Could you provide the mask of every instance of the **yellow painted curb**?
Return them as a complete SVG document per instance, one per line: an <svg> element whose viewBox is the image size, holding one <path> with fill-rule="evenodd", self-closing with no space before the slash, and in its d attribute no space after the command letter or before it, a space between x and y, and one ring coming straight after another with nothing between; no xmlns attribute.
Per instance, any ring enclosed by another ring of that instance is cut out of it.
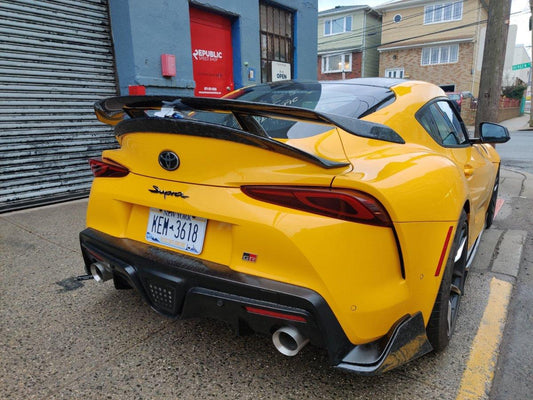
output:
<svg viewBox="0 0 533 400"><path fill-rule="evenodd" d="M493 277L490 283L490 292L487 306L486 307L476 335L472 344L472 347L466 369L463 375L456 400L487 399L492 383L497 358L498 350L502 337L506 319L507 311L512 289L512 284Z"/></svg>

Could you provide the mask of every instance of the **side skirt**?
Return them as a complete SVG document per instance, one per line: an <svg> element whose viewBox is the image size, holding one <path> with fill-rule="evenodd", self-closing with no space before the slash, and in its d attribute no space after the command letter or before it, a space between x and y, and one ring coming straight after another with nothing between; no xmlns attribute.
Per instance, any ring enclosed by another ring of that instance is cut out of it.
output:
<svg viewBox="0 0 533 400"><path fill-rule="evenodd" d="M478 250L479 244L481 240L481 238L484 232L484 228L478 236L475 241L474 244L469 251L467 257L467 261L465 269L468 272L473 261Z"/></svg>

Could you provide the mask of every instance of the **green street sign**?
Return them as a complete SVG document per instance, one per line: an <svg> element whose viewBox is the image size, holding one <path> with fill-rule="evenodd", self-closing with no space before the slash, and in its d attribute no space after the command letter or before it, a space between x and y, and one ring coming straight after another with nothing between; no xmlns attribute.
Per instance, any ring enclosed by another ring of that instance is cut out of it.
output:
<svg viewBox="0 0 533 400"><path fill-rule="evenodd" d="M512 70L517 70L522 69L531 68L531 62L525 62L527 63L517 64L512 66Z"/></svg>

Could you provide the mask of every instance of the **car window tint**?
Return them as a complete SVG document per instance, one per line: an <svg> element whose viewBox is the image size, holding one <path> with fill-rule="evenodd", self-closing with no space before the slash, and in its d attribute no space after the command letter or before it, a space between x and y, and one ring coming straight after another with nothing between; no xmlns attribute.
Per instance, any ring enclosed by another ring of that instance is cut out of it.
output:
<svg viewBox="0 0 533 400"><path fill-rule="evenodd" d="M297 82L288 82L253 86L243 88L225 97L234 100L298 107L314 110L318 112L356 118L369 114L395 100L394 94L389 88L370 85L357 85L341 83ZM331 130L333 125L291 121L285 119L256 116L253 117L266 133L271 138L292 139L310 137ZM220 114L205 112L195 112L188 117L204 121L239 128L239 124L231 114Z"/></svg>
<svg viewBox="0 0 533 400"><path fill-rule="evenodd" d="M442 139L440 135L439 130L436 124L429 107L425 107L427 108L421 110L417 115L419 121L428 133L432 136L434 140L440 144L442 144Z"/></svg>
<svg viewBox="0 0 533 400"><path fill-rule="evenodd" d="M436 103L436 104L443 113L446 120L447 119L449 124L453 126L454 131L458 144L462 144L467 141L465 133L462 126L461 122L449 103L444 101L440 101Z"/></svg>
<svg viewBox="0 0 533 400"><path fill-rule="evenodd" d="M439 106L435 103L430 105L429 109L432 116L435 122L439 135L441 139L441 143L445 145L455 145L459 144L459 143L455 134L455 130L453 126Z"/></svg>
<svg viewBox="0 0 533 400"><path fill-rule="evenodd" d="M437 143L446 146L455 146L469 143L464 125L448 101L438 101L425 106L417 113L416 117L421 124Z"/></svg>

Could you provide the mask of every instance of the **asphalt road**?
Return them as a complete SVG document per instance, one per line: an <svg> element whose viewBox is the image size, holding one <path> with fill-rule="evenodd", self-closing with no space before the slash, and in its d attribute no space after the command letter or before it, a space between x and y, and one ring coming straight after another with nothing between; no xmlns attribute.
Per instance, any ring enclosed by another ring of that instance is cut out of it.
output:
<svg viewBox="0 0 533 400"><path fill-rule="evenodd" d="M98 284L93 281L75 282L74 277L83 273L77 235L84 227L86 200L0 215L0 399L52 399L56 398L105 399L235 399L433 399L488 398L494 373L505 376L508 365L503 362L498 350L503 339L505 347L506 306L515 287L518 265L527 254L531 261L531 236L527 237L529 249L522 254L522 245L527 236L525 214L531 210L532 176L503 169L500 194L505 201L493 227L485 232L478 254L470 272L454 338L446 351L440 354L429 354L396 370L377 377L363 377L336 370L328 366L325 351L307 345L296 357L288 358L275 351L270 338L258 336L236 337L224 323L208 320L171 320L154 313L134 291L116 291L111 283ZM495 398L523 399L532 365L526 351L520 362L528 361L515 382L500 381L502 385L514 385L516 396ZM513 320L516 325L532 324L530 320ZM521 195L530 203L522 203Z"/></svg>
<svg viewBox="0 0 533 400"><path fill-rule="evenodd" d="M533 175L533 130L525 130L523 131L517 131L511 132L511 140L504 144L500 144L496 147L501 158L503 165L510 168L527 172Z"/></svg>
<svg viewBox="0 0 533 400"><path fill-rule="evenodd" d="M496 367L493 386L490 396L490 400L528 400L533 398L533 348L532 344L533 330L533 240L533 194L531 185L524 185L518 196L509 198L507 203L511 206L512 210L506 218L499 219L495 224L498 229L517 229L528 232L527 238L524 244L520 268L515 284L508 313L509 315L504 333L500 354ZM511 131L511 139L508 143L496 146L502 160L502 165L524 176L530 183L533 179L533 134L533 130Z"/></svg>

